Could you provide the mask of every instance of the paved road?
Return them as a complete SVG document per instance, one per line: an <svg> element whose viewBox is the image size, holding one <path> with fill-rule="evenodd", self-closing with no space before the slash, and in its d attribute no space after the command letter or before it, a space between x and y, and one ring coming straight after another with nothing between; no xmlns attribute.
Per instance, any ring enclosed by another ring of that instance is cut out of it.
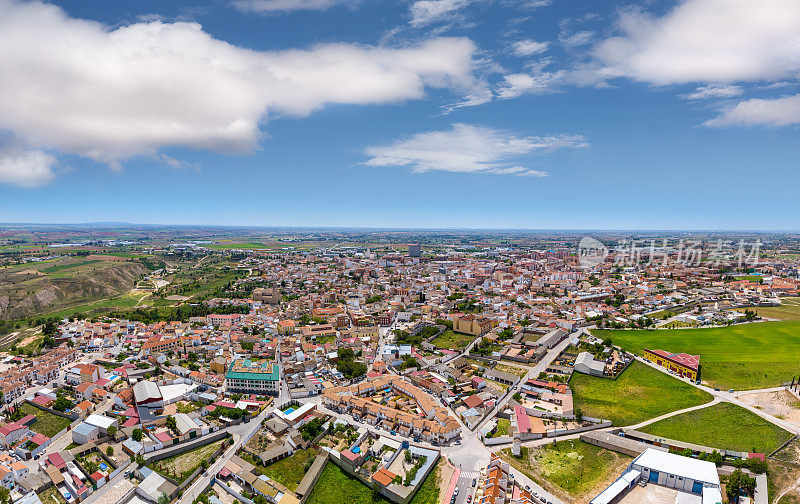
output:
<svg viewBox="0 0 800 504"><path fill-rule="evenodd" d="M535 379L540 373L545 371L561 352L569 346L570 342L573 337L570 335L550 350L541 361L530 368L526 375L522 377L519 383L523 383L529 379ZM479 431L481 427L498 413L508 402L516 390L510 387L505 396L499 400L489 415L488 415L476 426L475 430Z"/></svg>
<svg viewBox="0 0 800 504"><path fill-rule="evenodd" d="M179 502L189 504L198 497L210 482L211 477L218 473L230 459L241 447L244 441L249 439L253 433L259 429L263 421L275 408L277 401L270 407L265 409L256 417L252 419L247 423L243 423L229 428L228 432L232 434L234 442L225 452L212 463L208 470L203 473L193 484L186 489Z"/></svg>
<svg viewBox="0 0 800 504"><path fill-rule="evenodd" d="M189 504L196 498L197 498L210 482L211 478L219 472L222 468L241 447L244 442L250 439L255 432L260 429L261 425L265 418L277 408L277 406L289 400L288 385L286 381L282 380L279 394L271 406L265 409L256 417L252 419L247 423L243 423L236 426L229 427L228 430L233 436L234 442L194 483L185 490L183 495L179 501L184 504ZM279 351L276 356L276 360L281 366L281 359Z"/></svg>

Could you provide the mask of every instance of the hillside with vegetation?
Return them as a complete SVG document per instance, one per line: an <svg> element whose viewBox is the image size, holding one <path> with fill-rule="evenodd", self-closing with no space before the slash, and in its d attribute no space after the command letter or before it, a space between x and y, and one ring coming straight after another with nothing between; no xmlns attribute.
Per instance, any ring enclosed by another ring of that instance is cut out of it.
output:
<svg viewBox="0 0 800 504"><path fill-rule="evenodd" d="M138 261L122 260L112 260L70 257L53 261L46 261L41 263L17 265L0 269L0 319L15 319L45 315L84 304L126 295L149 270Z"/></svg>

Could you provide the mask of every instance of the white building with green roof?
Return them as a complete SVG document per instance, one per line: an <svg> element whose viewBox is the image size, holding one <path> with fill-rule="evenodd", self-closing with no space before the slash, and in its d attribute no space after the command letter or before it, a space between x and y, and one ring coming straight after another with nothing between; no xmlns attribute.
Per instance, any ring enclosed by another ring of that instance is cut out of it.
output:
<svg viewBox="0 0 800 504"><path fill-rule="evenodd" d="M260 395L278 395L280 388L280 376L279 367L277 363L273 361L253 361L249 359L236 359L231 365L226 375L226 390L233 393L250 393Z"/></svg>

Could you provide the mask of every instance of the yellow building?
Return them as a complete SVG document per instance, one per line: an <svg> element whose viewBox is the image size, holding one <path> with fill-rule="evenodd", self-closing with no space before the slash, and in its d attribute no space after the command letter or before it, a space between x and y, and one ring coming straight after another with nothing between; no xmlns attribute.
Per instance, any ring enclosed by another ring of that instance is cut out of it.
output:
<svg viewBox="0 0 800 504"><path fill-rule="evenodd" d="M698 380L700 365L700 356L681 353L672 353L661 350L655 350L643 349L643 354L644 358L680 375L680 376L687 377L694 381Z"/></svg>
<svg viewBox="0 0 800 504"><path fill-rule="evenodd" d="M453 330L459 332L476 336L482 336L489 332L493 328L497 326L497 321L488 318L478 317L469 314L464 315L456 316L453 321Z"/></svg>

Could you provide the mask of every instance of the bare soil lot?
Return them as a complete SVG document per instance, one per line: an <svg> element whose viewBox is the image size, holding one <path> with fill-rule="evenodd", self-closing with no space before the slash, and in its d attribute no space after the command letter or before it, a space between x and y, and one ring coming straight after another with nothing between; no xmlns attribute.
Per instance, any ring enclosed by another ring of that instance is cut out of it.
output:
<svg viewBox="0 0 800 504"><path fill-rule="evenodd" d="M739 399L743 402L757 408L771 415L800 426L800 401L790 392L785 390L776 392L765 392L739 395Z"/></svg>

